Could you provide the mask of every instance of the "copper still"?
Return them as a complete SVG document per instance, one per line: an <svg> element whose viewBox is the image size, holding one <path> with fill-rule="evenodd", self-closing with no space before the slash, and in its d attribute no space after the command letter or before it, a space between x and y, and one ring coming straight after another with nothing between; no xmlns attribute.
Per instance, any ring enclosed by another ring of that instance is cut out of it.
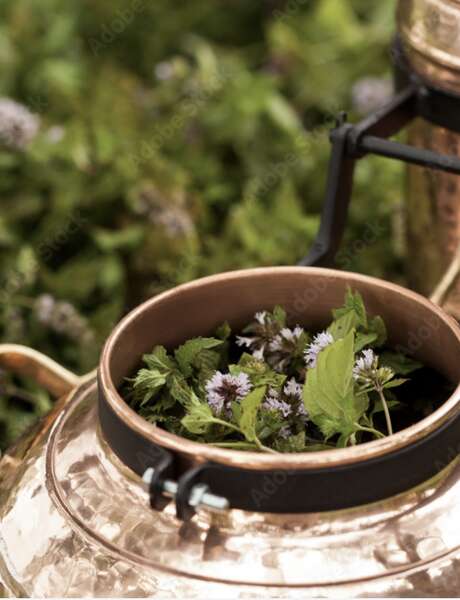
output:
<svg viewBox="0 0 460 600"><path fill-rule="evenodd" d="M33 350L15 345L0 345L0 365L33 378L58 398L53 410L4 454L0 462L0 593L12 597L110 597L199 598L410 597L460 596L460 385L460 327L446 312L413 291L365 276L317 267L333 258L344 227L356 160L371 152L436 169L439 186L424 173L411 175L410 202L417 198L436 219L436 232L449 231L450 246L443 255L444 265L455 253L459 229L454 204L445 212L460 165L456 150L445 143L459 134L440 128L436 106L451 106L459 87L455 73L460 64L460 42L451 32L460 21L460 3L456 0L401 0L398 14L400 34L396 49L400 72L398 92L390 104L355 128L342 120L332 136L333 150L321 231L316 242L304 266L253 269L214 276L186 284L151 299L123 318L106 343L98 372L80 378ZM341 304L347 285L361 292L371 314L380 314L388 324L391 345L402 346L457 386L450 398L430 416L391 437L344 449L291 455L270 455L221 449L185 440L146 422L128 407L117 391L122 381L155 344L175 345L187 338L211 331L225 319L234 327L242 326L256 311L281 303L292 319L313 329L325 326L331 309ZM385 139L414 120L415 114L425 118L425 125L411 124L411 144L419 144L420 150ZM429 251L420 245L420 228L414 224L411 234L417 241L419 269L425 269L432 252L444 252L434 237ZM437 83L425 88L419 77ZM444 32L451 31L449 47ZM433 273L434 285L441 273ZM452 122L456 111L447 112Z"/></svg>
<svg viewBox="0 0 460 600"><path fill-rule="evenodd" d="M330 597L457 596L460 588L460 467L457 457L460 431L460 386L435 413L390 437L345 449L289 455L277 455L219 449L180 438L141 419L121 398L116 388L155 343L174 345L188 337L210 331L225 318L237 328L257 310L276 303L285 306L291 318L313 328L325 326L331 309L341 303L347 284L360 291L371 314L381 314L388 324L391 344L410 346L416 356L457 384L460 379L460 330L456 322L425 298L403 288L365 276L319 268L281 267L240 271L214 276L180 286L146 302L123 319L106 343L99 369L99 396L95 373L79 379L40 354L18 346L0 346L1 364L17 372L29 374L60 398L52 412L3 456L0 465L0 580L4 596L96 596L146 597L279 598ZM152 497L152 478L145 482L140 475L156 467L162 476Z"/></svg>
<svg viewBox="0 0 460 600"><path fill-rule="evenodd" d="M437 172L412 166L408 169L407 220L409 265L412 286L427 296L434 290L454 257L459 256L460 232L460 178L454 174ZM398 12L398 26L401 45L410 66L428 87L432 86L448 94L452 100L453 110L459 113L460 97L460 2L456 0L400 0ZM443 126L423 117L415 121L409 130L410 144L460 158L460 129L457 123L446 121ZM451 287L446 298L446 309L460 319L460 280Z"/></svg>

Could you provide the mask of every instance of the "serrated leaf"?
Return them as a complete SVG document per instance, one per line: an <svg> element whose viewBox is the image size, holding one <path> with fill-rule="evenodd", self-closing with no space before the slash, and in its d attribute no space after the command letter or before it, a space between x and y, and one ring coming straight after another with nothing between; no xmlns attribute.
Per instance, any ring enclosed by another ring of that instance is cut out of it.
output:
<svg viewBox="0 0 460 600"><path fill-rule="evenodd" d="M311 420L319 427L327 439L337 433L344 435L353 433L356 429L356 425L368 406L368 401L366 395L358 396L354 395L354 389L352 373L354 362L354 332L350 332L346 337L333 343L322 351L319 356L316 367L308 371L307 379L303 391L303 400Z"/></svg>
<svg viewBox="0 0 460 600"><path fill-rule="evenodd" d="M196 397L189 403L188 412L181 420L182 425L190 432L194 434L203 434L207 432L214 421L214 417L211 409L208 404L201 402Z"/></svg>
<svg viewBox="0 0 460 600"><path fill-rule="evenodd" d="M176 401L185 406L190 402L194 393L191 387L187 383L183 376L177 373L172 373L168 379L168 385L169 391L171 395Z"/></svg>
<svg viewBox="0 0 460 600"><path fill-rule="evenodd" d="M266 392L266 386L255 389L241 401L241 416L239 420L239 426L247 441L252 442L257 442L256 428L257 414L259 407L262 402Z"/></svg>
<svg viewBox="0 0 460 600"><path fill-rule="evenodd" d="M214 373L218 368L220 361L220 354L212 350L207 350L205 349L198 353L193 363L193 365L199 370L198 379L201 381L205 381L209 379Z"/></svg>
<svg viewBox="0 0 460 600"><path fill-rule="evenodd" d="M143 356L143 360L147 366L151 369L157 369L161 372L168 372L173 370L177 368L176 362L168 355L167 350L163 347L165 346L157 345L151 354L146 354Z"/></svg>
<svg viewBox="0 0 460 600"><path fill-rule="evenodd" d="M175 351L174 355L181 371L185 377L189 377L192 373L192 367L193 363L201 351L210 349L220 345L224 342L215 338L210 338L198 337L187 341Z"/></svg>
<svg viewBox="0 0 460 600"><path fill-rule="evenodd" d="M160 390L166 383L166 376L157 370L145 369L141 369L136 376L133 383L133 389L135 393L135 398L139 401L140 399L140 406L143 406L157 395Z"/></svg>
<svg viewBox="0 0 460 600"><path fill-rule="evenodd" d="M368 324L366 309L361 295L358 291L354 292L349 288L347 288L344 305L343 307L333 310L334 319L337 319L351 312L355 314L358 324L367 330Z"/></svg>
<svg viewBox="0 0 460 600"><path fill-rule="evenodd" d="M186 408L188 413L181 419L181 424L190 432L194 434L205 434L213 424L219 425L239 432L239 429L230 423L227 422L214 416L210 407L206 402L201 402L193 392L192 394Z"/></svg>

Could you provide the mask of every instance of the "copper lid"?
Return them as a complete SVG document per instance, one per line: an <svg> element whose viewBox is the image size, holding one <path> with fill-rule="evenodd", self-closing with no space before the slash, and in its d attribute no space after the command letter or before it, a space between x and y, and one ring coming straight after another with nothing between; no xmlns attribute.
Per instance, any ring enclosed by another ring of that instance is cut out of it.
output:
<svg viewBox="0 0 460 600"><path fill-rule="evenodd" d="M412 65L417 72L439 86L453 91L460 92L460 0L399 0L397 15L399 33L408 56Z"/></svg>

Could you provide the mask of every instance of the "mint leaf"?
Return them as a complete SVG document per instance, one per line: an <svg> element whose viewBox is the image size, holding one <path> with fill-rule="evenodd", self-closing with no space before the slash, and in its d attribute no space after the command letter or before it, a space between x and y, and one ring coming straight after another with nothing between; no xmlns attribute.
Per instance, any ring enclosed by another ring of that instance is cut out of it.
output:
<svg viewBox="0 0 460 600"><path fill-rule="evenodd" d="M334 320L327 330L332 336L336 341L345 337L352 331L358 327L359 323L359 318L354 311L349 311Z"/></svg>
<svg viewBox="0 0 460 600"><path fill-rule="evenodd" d="M206 402L201 402L193 392L187 406L187 414L182 418L181 423L188 431L194 434L206 434L212 425L216 424L239 432L239 429L230 423L227 422L214 416L210 407Z"/></svg>
<svg viewBox="0 0 460 600"><path fill-rule="evenodd" d="M304 430L300 432L292 435L285 439L279 439L275 445L276 450L283 452L302 452L305 450L306 440L306 435Z"/></svg>
<svg viewBox="0 0 460 600"><path fill-rule="evenodd" d="M369 346L376 342L378 338L378 333L365 333L357 332L355 342L354 349L355 353L359 352L367 346Z"/></svg>
<svg viewBox="0 0 460 600"><path fill-rule="evenodd" d="M335 434L350 435L357 429L357 423L368 407L368 400L366 395L357 396L354 392L354 384L352 374L354 362L354 332L350 332L346 337L333 343L320 353L316 367L308 371L307 378L303 391L303 400L311 420L319 427L327 439Z"/></svg>
<svg viewBox="0 0 460 600"><path fill-rule="evenodd" d="M395 374L407 375L423 367L422 363L419 362L401 353L386 351L381 354L379 361L380 365L391 368Z"/></svg>
<svg viewBox="0 0 460 600"><path fill-rule="evenodd" d="M190 402L194 393L192 389L188 384L183 376L179 373L174 373L169 376L167 382L170 394L176 401L185 406Z"/></svg>
<svg viewBox="0 0 460 600"><path fill-rule="evenodd" d="M334 319L338 319L349 313L354 313L357 323L364 328L367 329L368 325L367 314L362 297L359 292L353 292L349 287L347 289L344 306L340 308L333 310Z"/></svg>
<svg viewBox="0 0 460 600"><path fill-rule="evenodd" d="M222 344L222 340L211 338L198 337L187 341L175 351L174 355L181 371L185 377L191 376L193 372L192 367L193 363L200 353L201 351L213 348Z"/></svg>
<svg viewBox="0 0 460 600"><path fill-rule="evenodd" d="M140 369L133 381L134 402L143 406L157 395L166 382L166 376L156 369L155 370L147 369Z"/></svg>
<svg viewBox="0 0 460 600"><path fill-rule="evenodd" d="M168 355L167 350L163 347L165 346L157 345L151 354L146 354L143 356L143 360L149 369L156 369L162 372L167 372L176 369L177 365L173 358Z"/></svg>
<svg viewBox="0 0 460 600"><path fill-rule="evenodd" d="M408 381L408 379L400 378L398 379L393 379L385 383L383 387L385 389L394 388L399 386L403 384Z"/></svg>
<svg viewBox="0 0 460 600"><path fill-rule="evenodd" d="M228 322L226 321L216 329L215 336L219 339L223 341L227 341L230 337L232 332L231 328Z"/></svg>
<svg viewBox="0 0 460 600"><path fill-rule="evenodd" d="M256 387L269 385L273 387L281 387L284 383L286 379L286 375L275 372L271 367L261 360L255 358L251 355L244 353L241 357L239 363L236 365L229 365L229 372L233 375L237 375L241 373L247 374L250 378L252 384Z"/></svg>
<svg viewBox="0 0 460 600"><path fill-rule="evenodd" d="M254 390L241 401L241 416L239 420L239 427L248 442L259 442L256 433L256 428L257 412L266 392L266 387L261 387Z"/></svg>
<svg viewBox="0 0 460 600"><path fill-rule="evenodd" d="M286 312L281 306L277 305L278 306L275 306L272 315L273 313L273 318L275 322L279 325L280 329L285 327L286 325L287 317Z"/></svg>
<svg viewBox="0 0 460 600"><path fill-rule="evenodd" d="M181 420L181 424L191 433L199 435L207 433L207 432L214 421L214 417L210 407L207 403L201 402L197 399L195 401L191 402L188 408L188 412Z"/></svg>
<svg viewBox="0 0 460 600"><path fill-rule="evenodd" d="M383 346L387 340L387 331L385 323L380 316L376 316L369 321L369 325L368 329L369 333L373 333L377 336L375 341L373 343L374 346L379 347Z"/></svg>

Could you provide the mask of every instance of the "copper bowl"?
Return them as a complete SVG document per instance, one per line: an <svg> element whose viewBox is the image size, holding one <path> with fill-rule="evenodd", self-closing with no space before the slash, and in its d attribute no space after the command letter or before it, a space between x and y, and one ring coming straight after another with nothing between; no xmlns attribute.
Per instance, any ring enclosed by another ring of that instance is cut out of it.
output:
<svg viewBox="0 0 460 600"><path fill-rule="evenodd" d="M217 448L188 440L168 432L146 421L129 407L118 391L126 377L131 376L140 363L142 355L159 343L171 348L194 336L210 334L226 319L234 329L241 328L258 310L271 309L276 303L286 308L290 322L302 324L312 331L320 329L330 322L331 310L341 305L348 285L361 293L370 314L382 316L387 324L391 347L406 349L416 358L439 372L455 385L460 381L460 331L457 323L439 308L423 297L399 286L366 276L326 269L299 267L277 267L242 270L211 276L188 283L161 294L146 302L126 316L113 331L103 350L100 366L100 390L111 409L131 430L155 444L173 452L183 469L208 461L248 469L265 470L288 469L313 469L357 463L406 447L427 436L460 412L460 385L435 413L389 437L349 448L307 453L277 455Z"/></svg>

